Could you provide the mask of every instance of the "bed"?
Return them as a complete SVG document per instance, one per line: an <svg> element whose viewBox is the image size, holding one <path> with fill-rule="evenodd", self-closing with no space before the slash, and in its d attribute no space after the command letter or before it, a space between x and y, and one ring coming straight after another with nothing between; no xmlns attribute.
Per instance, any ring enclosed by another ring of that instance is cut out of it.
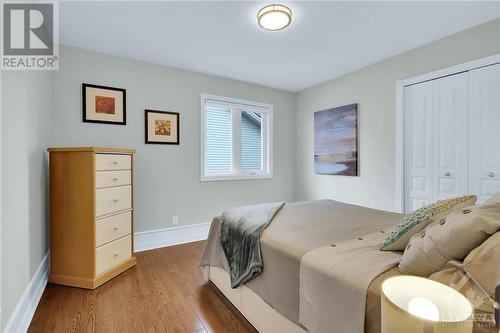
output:
<svg viewBox="0 0 500 333"><path fill-rule="evenodd" d="M307 331L300 322L300 270L301 262L305 255L316 249L334 249L334 244L353 239L363 244L367 235L379 233L382 240L387 231L399 222L402 215L338 202L331 200L314 201L286 204L277 214L263 233L260 241L262 256L266 266L261 274L237 289L232 289L229 283L228 264L219 242L220 224L219 216L213 220L201 264L205 277L214 283L220 290L261 333L269 330L264 319L262 323L258 319L271 318L271 332L277 332L276 323L282 322L284 332L303 332ZM379 311L380 297L377 286L380 282L376 278L369 289L366 306L370 315L365 322L366 332L376 332L379 326ZM397 262L398 254L395 253L393 263ZM270 317L265 315L264 311L271 313Z"/></svg>
<svg viewBox="0 0 500 333"><path fill-rule="evenodd" d="M386 278L402 274L396 268L402 253L393 251L381 252L379 248L388 232L401 220L402 214L372 209L329 200L286 203L276 214L261 236L260 244L264 268L261 274L237 288L231 288L228 263L220 243L220 217L214 217L200 265L205 278L213 283L260 333L269 332L326 332L351 333L358 332L375 333L380 332L380 285Z"/></svg>

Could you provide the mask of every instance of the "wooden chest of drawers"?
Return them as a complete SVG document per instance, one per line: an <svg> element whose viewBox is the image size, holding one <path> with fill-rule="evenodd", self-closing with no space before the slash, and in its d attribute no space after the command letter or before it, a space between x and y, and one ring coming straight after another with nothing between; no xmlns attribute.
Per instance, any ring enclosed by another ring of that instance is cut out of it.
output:
<svg viewBox="0 0 500 333"><path fill-rule="evenodd" d="M137 263L133 253L133 164L134 150L90 147L77 147L73 148L49 148L50 162L50 267L49 281L53 283L92 289L98 287Z"/></svg>

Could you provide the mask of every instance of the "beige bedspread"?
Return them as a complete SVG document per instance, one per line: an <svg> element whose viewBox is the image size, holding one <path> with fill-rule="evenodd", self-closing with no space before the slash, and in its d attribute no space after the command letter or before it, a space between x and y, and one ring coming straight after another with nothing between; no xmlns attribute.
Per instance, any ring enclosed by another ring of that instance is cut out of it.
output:
<svg viewBox="0 0 500 333"><path fill-rule="evenodd" d="M338 243L334 246L324 246L311 250L302 258L300 272L300 303L299 322L311 333L333 332L344 333L363 332L365 325L365 310L368 290L371 283L376 277L397 265L401 256L399 252L379 251L386 234L378 232Z"/></svg>
<svg viewBox="0 0 500 333"><path fill-rule="evenodd" d="M387 279L391 277L403 275L402 274L397 267L395 267L381 274L376 278L372 282L368 288L366 298L365 318L364 333L381 333L381 286L383 282Z"/></svg>
<svg viewBox="0 0 500 333"><path fill-rule="evenodd" d="M264 266L262 274L245 284L275 309L289 319L297 323L299 322L299 285L300 263L304 255L315 248L377 232L382 229L395 226L400 220L403 215L338 202L331 200L316 201L293 203L288 203L283 207L263 233L261 239L261 248ZM219 237L220 227L218 218L214 218L200 265L207 280L209 275L209 266L221 267L228 271L227 263L220 245Z"/></svg>

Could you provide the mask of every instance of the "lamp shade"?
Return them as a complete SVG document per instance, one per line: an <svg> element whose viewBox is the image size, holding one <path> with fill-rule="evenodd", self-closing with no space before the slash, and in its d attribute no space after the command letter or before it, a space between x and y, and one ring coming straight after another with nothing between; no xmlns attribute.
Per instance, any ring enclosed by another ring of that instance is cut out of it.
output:
<svg viewBox="0 0 500 333"><path fill-rule="evenodd" d="M473 308L470 302L461 294L455 290L443 284L424 278L413 276L396 276L384 281L381 288L381 323L382 333L471 333L473 325L472 319Z"/></svg>

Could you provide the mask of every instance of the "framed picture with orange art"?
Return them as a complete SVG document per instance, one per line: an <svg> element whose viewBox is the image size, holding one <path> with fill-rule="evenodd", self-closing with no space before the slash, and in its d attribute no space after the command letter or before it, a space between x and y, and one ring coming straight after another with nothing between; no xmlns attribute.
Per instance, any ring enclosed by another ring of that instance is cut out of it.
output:
<svg viewBox="0 0 500 333"><path fill-rule="evenodd" d="M98 123L121 125L126 125L126 89L111 87L82 83L82 90L83 112L83 122Z"/></svg>
<svg viewBox="0 0 500 333"><path fill-rule="evenodd" d="M151 110L145 109L145 144L170 144L179 145L180 129L180 124L179 113L173 112Z"/></svg>

